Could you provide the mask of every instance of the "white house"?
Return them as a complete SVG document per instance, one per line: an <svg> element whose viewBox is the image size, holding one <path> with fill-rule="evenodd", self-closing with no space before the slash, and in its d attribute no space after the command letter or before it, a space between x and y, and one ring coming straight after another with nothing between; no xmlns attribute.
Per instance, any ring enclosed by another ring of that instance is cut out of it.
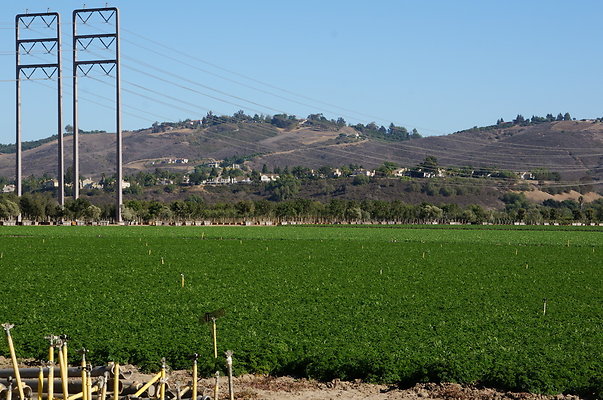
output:
<svg viewBox="0 0 603 400"><path fill-rule="evenodd" d="M204 165L211 168L220 168L220 162L216 161L211 161L213 162L208 162Z"/></svg>
<svg viewBox="0 0 603 400"><path fill-rule="evenodd" d="M399 177L405 176L405 174L408 170L408 168L399 168L392 171L392 173L394 176Z"/></svg>
<svg viewBox="0 0 603 400"><path fill-rule="evenodd" d="M275 174L262 174L260 177L261 182L267 182L276 181L279 177L279 175Z"/></svg>
<svg viewBox="0 0 603 400"><path fill-rule="evenodd" d="M80 186L81 188L92 189L102 189L101 185L94 181L90 178L86 178L81 180L80 181Z"/></svg>
<svg viewBox="0 0 603 400"><path fill-rule="evenodd" d="M353 171L355 172L350 176L365 175L371 177L375 176L375 171L373 170L371 171L363 169L360 169L360 170Z"/></svg>

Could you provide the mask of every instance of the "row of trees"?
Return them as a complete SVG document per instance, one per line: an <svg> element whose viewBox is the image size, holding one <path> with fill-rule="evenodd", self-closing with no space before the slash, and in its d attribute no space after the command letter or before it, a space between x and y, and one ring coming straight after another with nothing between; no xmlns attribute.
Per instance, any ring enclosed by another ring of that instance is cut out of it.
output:
<svg viewBox="0 0 603 400"><path fill-rule="evenodd" d="M141 222L162 221L209 220L232 219L266 219L297 220L309 222L350 222L365 221L372 222L389 221L406 222L459 221L467 223L509 223L521 221L532 224L546 222L603 222L603 198L589 204L568 200L561 202L550 200L541 205L530 203L523 195L515 193L507 193L502 198L506 208L499 210L488 210L475 204L463 208L457 204L432 204L424 202L420 204L410 204L400 201L365 200L361 201L334 199L326 203L298 198L276 202L266 200L208 204L199 197L193 196L186 200L178 200L170 203L154 201L130 200L126 202L122 213L124 220ZM67 202L65 208L61 208L51 197L40 194L26 194L18 198L12 195L0 196L0 219L6 220L15 219L20 213L26 219L41 221L62 220L60 219L95 221L112 218L114 209L111 205L95 206L85 199Z"/></svg>
<svg viewBox="0 0 603 400"><path fill-rule="evenodd" d="M92 204L86 199L71 200L67 201L64 208L60 207L56 200L48 195L37 193L35 194L27 193L19 197L11 194L0 196L0 220L14 220L20 215L26 219L41 222L46 221L69 220L74 220L97 221L103 219L110 219L114 214L115 207L107 205L97 206Z"/></svg>
<svg viewBox="0 0 603 400"><path fill-rule="evenodd" d="M302 122L306 126L321 130L337 130L347 126L352 127L366 136L375 137L391 140L407 140L422 137L415 128L410 132L404 127L391 123L388 128L382 125L380 126L373 122L366 124L359 123L354 125L348 125L346 121L341 117L334 119L328 119L321 113L311 114L304 118L299 118L293 115L283 113L270 116L271 115L256 114L253 116L247 115L241 110L230 116L217 116L210 111L201 121L201 127L209 127L219 125L226 123L262 123L269 124L281 129L290 130L299 126Z"/></svg>
<svg viewBox="0 0 603 400"><path fill-rule="evenodd" d="M517 116L512 122L515 124L536 124L548 122L561 121L571 121L572 118L569 112L564 113L566 114L559 113L556 117L549 113L544 117L534 115L530 118L525 118L523 115L519 114ZM497 126L505 123L503 119L501 118L497 122Z"/></svg>
<svg viewBox="0 0 603 400"><path fill-rule="evenodd" d="M266 200L208 204L197 198L169 203L140 201L134 200L127 202L124 217L142 222L149 222L154 220L173 221L234 218L246 219L291 219L311 222L318 220L331 222L380 221L418 222L441 221L459 221L467 223L481 223L485 222L502 223L522 222L533 224L548 222L559 222L563 223L578 222L586 223L603 221L603 199L585 206L572 201L559 202L551 201L546 206L529 203L522 195L514 195L504 199L508 202L503 210L488 210L475 204L464 207L454 203L437 205L426 203L414 205L399 201L389 201L369 200L359 201L334 199L326 203L301 198L276 202Z"/></svg>

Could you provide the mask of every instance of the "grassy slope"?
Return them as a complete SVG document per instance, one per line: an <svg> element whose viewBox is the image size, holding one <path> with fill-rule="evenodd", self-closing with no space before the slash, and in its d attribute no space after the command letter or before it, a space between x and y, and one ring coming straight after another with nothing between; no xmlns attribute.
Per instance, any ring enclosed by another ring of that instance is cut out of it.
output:
<svg viewBox="0 0 603 400"><path fill-rule="evenodd" d="M413 229L350 227L203 227L140 227L122 228L56 227L9 228L0 228L0 268L4 273L0 320L18 324L13 334L21 356L44 357L47 333L66 333L73 337L71 348L88 347L95 362L117 359L153 368L164 355L173 367L187 367L187 355L196 351L204 355L201 368L207 373L213 370L209 330L198 321L201 314L223 306L228 313L219 323L220 350L234 349L237 373L248 371L309 375L321 378L358 378L407 383L424 380L479 382L500 387L547 392L601 390L600 356L603 342L601 307L603 299L600 231L594 230L509 230ZM186 274L187 287L180 289L180 272ZM548 313L542 316L543 297L548 298ZM0 353L8 353L4 344L0 345Z"/></svg>

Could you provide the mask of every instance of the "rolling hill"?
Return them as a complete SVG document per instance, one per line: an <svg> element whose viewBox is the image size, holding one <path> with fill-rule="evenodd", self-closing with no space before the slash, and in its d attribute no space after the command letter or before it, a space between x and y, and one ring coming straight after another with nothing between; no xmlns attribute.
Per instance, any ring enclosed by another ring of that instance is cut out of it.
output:
<svg viewBox="0 0 603 400"><path fill-rule="evenodd" d="M129 174L141 170L157 168L153 161L169 157L188 158L191 163L173 168L187 170L207 158L222 159L235 156L246 158L251 167L298 165L316 168L323 166L338 166L353 163L372 169L387 160L402 166L414 166L428 155L437 157L439 164L448 167L493 167L515 171L530 171L540 167L561 173L562 180L599 180L603 178L603 122L587 120L583 121L561 121L524 125L506 125L502 127L475 128L443 136L434 136L403 141L392 141L367 137L350 126L328 129L301 125L289 131L265 123L225 123L202 129L177 129L154 133L151 129L124 132L124 173ZM80 135L80 167L82 176L97 177L103 173L112 174L114 170L115 146L114 135L109 133ZM23 175L55 175L57 157L56 140L23 152ZM0 176L14 177L14 154L0 154ZM65 143L66 165L71 165L72 142L69 136Z"/></svg>

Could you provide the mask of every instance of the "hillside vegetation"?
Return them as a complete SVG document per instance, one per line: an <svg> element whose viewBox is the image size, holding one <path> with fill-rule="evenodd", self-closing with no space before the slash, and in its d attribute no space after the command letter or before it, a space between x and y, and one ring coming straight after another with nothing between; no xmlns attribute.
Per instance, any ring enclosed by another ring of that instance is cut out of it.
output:
<svg viewBox="0 0 603 400"><path fill-rule="evenodd" d="M383 127L373 123L348 126L343 120L328 120L318 113L302 120L285 114L270 117L239 114L230 117L209 115L202 120L157 124L148 129L124 133L124 161L126 174L155 169L151 161L168 157L184 157L194 163L206 159L244 158L251 168L259 169L264 163L270 168L298 165L316 169L323 166L335 167L352 163L373 169L388 160L402 166L416 165L428 155L437 157L441 165L449 167L487 167L518 171L531 171L539 167L559 173L564 180L600 180L603 176L603 123L598 120L580 121L534 117L534 122L519 119L508 123L501 122L490 127L476 128L443 136L433 136L421 138L419 134L394 125ZM81 174L97 178L103 173L112 174L114 170L114 136L106 133L82 135L80 152ZM56 141L51 141L24 151L24 175L56 175ZM11 177L14 173L14 155L0 153L0 176ZM66 140L65 153L70 164L71 140Z"/></svg>

